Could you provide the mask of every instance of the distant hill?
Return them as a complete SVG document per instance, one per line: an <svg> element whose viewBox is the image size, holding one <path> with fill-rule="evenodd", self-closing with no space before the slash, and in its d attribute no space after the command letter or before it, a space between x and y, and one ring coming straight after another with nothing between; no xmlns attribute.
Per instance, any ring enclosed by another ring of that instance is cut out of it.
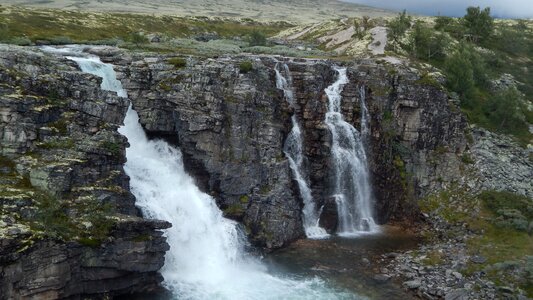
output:
<svg viewBox="0 0 533 300"><path fill-rule="evenodd" d="M20 5L41 8L55 8L86 11L134 13L166 15L189 16L202 16L248 18L260 21L280 20L301 23L311 23L336 18L361 16L366 15L372 17L385 16L393 14L391 11L332 0L220 0L153 0L149 2L140 0L37 0L3 0L3 4L14 5Z"/></svg>

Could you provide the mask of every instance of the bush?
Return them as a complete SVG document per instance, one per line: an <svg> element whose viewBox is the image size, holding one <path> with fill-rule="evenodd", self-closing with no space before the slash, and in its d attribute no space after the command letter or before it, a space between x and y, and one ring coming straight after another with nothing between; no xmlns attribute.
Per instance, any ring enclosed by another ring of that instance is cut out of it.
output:
<svg viewBox="0 0 533 300"><path fill-rule="evenodd" d="M138 46L143 44L147 44L149 41L147 37L146 37L142 34L138 32L134 32L129 35L129 41Z"/></svg>
<svg viewBox="0 0 533 300"><path fill-rule="evenodd" d="M16 37L10 40L11 45L12 44L20 46L28 46L32 45L32 42L29 38L25 37Z"/></svg>
<svg viewBox="0 0 533 300"><path fill-rule="evenodd" d="M265 34L259 31L255 31L255 30L250 34L250 38L249 45L250 47L257 46L265 46L266 44L266 38Z"/></svg>
<svg viewBox="0 0 533 300"><path fill-rule="evenodd" d="M187 66L187 62L184 58L176 57L175 58L171 58L167 60L168 63L174 66L174 68L179 69Z"/></svg>
<svg viewBox="0 0 533 300"><path fill-rule="evenodd" d="M515 89L517 88L510 88L499 92L494 95L489 97L487 103L484 107L485 113L489 119L493 123L493 127L499 131L505 133L512 133L521 128L525 129L527 132L528 128L523 111L528 109L524 107L524 101L520 92Z"/></svg>
<svg viewBox="0 0 533 300"><path fill-rule="evenodd" d="M253 68L253 65L251 61L244 61L239 64L240 73L246 73L250 72Z"/></svg>
<svg viewBox="0 0 533 300"><path fill-rule="evenodd" d="M50 38L50 43L54 45L61 45L72 44L73 42L70 37L64 36L57 36L59 37L55 37L51 39Z"/></svg>

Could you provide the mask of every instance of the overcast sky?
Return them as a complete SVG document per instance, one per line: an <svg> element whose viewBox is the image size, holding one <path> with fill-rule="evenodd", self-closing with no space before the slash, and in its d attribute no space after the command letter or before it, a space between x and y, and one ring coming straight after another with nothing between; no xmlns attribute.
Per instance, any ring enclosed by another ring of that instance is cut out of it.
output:
<svg viewBox="0 0 533 300"><path fill-rule="evenodd" d="M470 6L491 7L492 14L497 17L514 18L533 18L533 0L343 0L343 1L363 4L376 7L400 10L406 9L412 13L432 15L439 15L437 14L452 16L463 16L465 11L466 7Z"/></svg>

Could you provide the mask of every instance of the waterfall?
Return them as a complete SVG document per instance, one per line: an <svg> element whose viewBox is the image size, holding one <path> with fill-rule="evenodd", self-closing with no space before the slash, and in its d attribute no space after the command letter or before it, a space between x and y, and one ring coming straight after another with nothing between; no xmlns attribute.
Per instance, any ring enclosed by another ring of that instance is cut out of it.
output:
<svg viewBox="0 0 533 300"><path fill-rule="evenodd" d="M332 141L331 150L334 167L335 177L334 196L337 206L339 221L338 234L345 236L356 236L362 233L377 232L378 228L373 218L372 197L366 153L364 147L364 141L369 133L368 121L369 117L365 102L364 88L360 88L361 108L361 133L350 124L344 121L341 110L341 95L344 85L348 83L346 68L335 68L338 78L334 83L325 89L329 102L325 121L332 135Z"/></svg>
<svg viewBox="0 0 533 300"><path fill-rule="evenodd" d="M298 278L269 271L266 265L256 258L245 253L244 248L246 241L236 222L224 218L214 199L197 188L192 178L184 171L182 152L161 140L149 140L140 124L136 111L130 106L123 124L118 131L127 138L130 145L126 151L127 161L124 168L130 179L131 192L135 195L137 206L142 210L144 217L165 220L172 223L172 227L164 232L171 249L165 255L165 264L161 271L164 278L163 285L172 292L176 299L234 299L238 300L253 299L366 299L352 293L334 289L318 278ZM113 91L123 98L127 96L111 65L103 63L96 57L69 57L78 63L82 71L102 77L102 89Z"/></svg>
<svg viewBox="0 0 533 300"><path fill-rule="evenodd" d="M319 226L319 217L314 200L309 187L305 178L304 165L303 142L302 135L296 113L291 116L292 128L285 142L283 150L288 160L295 179L298 184L300 195L304 202L303 215L303 223L306 235L309 238L317 239L324 238L329 236L325 230ZM287 64L283 64L277 63L275 67L276 77L276 85L278 89L283 90L285 99L293 109L295 105L294 100L294 96L292 88L292 78ZM283 70L278 69L281 64L283 66ZM286 73L283 76L282 72Z"/></svg>

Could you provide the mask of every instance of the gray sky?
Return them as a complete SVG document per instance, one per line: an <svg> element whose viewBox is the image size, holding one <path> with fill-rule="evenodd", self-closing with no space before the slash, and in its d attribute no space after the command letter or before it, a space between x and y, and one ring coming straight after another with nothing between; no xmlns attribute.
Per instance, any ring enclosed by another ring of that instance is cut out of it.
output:
<svg viewBox="0 0 533 300"><path fill-rule="evenodd" d="M478 6L483 7L490 6L493 15L497 17L514 18L533 18L533 0L342 0L346 2L360 3L371 6L400 10L407 9L409 12L421 14L436 15L440 12L441 15L458 16L463 16L467 6Z"/></svg>

